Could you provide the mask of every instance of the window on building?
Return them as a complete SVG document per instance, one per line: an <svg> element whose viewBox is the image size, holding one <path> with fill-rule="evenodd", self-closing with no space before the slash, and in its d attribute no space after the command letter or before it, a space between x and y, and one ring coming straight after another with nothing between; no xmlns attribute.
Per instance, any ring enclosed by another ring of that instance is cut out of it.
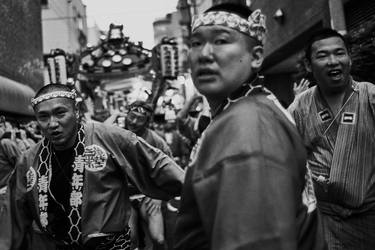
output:
<svg viewBox="0 0 375 250"><path fill-rule="evenodd" d="M44 7L48 5L48 0L41 0L41 5Z"/></svg>

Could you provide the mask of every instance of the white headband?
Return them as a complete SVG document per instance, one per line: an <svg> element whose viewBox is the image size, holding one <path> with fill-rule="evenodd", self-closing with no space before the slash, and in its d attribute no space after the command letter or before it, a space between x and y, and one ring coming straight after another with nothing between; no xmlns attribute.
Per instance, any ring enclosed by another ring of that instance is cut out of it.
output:
<svg viewBox="0 0 375 250"><path fill-rule="evenodd" d="M73 90L69 92L67 91L56 91L48 93L47 93L36 98L32 98L31 100L31 104L33 108L34 107L38 104L44 101L55 98L66 98L70 99L75 100L77 95L76 96L76 92L73 88Z"/></svg>
<svg viewBox="0 0 375 250"><path fill-rule="evenodd" d="M265 21L266 17L262 14L260 9L257 9L246 19L236 14L224 11L211 11L195 16L192 22L192 31L194 32L197 28L201 26L214 25L219 25L226 26L230 28L235 29L250 36L254 38L263 44L266 31L266 23Z"/></svg>

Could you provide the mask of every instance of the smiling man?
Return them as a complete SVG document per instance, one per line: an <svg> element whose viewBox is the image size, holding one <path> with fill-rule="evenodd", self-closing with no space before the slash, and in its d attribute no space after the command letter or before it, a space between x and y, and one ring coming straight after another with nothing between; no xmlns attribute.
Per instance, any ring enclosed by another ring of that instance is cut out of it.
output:
<svg viewBox="0 0 375 250"><path fill-rule="evenodd" d="M308 69L313 75L318 85L311 88L299 96L289 108L296 121L297 127L302 136L308 152L308 165L312 172L315 190L322 215L325 234L329 249L352 250L362 250L373 249L375 245L375 139L375 86L371 83L354 81L350 75L351 60L347 45L343 36L331 29L324 29L318 31L311 36L306 48L306 60Z"/></svg>
<svg viewBox="0 0 375 250"><path fill-rule="evenodd" d="M180 209L177 222L176 239L176 249L224 250L245 249L260 250L266 249L291 250L324 249L325 245L318 218L311 179L306 168L306 153L291 116L282 107L273 94L264 87L258 73L263 61L263 40L266 31L264 15L258 10L252 12L245 6L233 4L220 4L212 7L194 20L192 26L191 50L189 55L194 85L208 100L212 113L212 121L203 134L192 154L191 163L187 169Z"/></svg>
<svg viewBox="0 0 375 250"><path fill-rule="evenodd" d="M185 173L165 154L151 146L131 132L123 129L98 123L79 123L75 102L76 94L65 85L51 84L39 90L32 102L36 117L44 136L43 140L23 156L11 181L11 208L12 227L4 229L11 231L12 239L0 239L0 243L10 240L9 249L25 249L25 237L33 221L33 230L39 232L34 234L33 249L130 249L130 234L128 224L130 210L128 178L145 194L151 197L166 200L179 195Z"/></svg>

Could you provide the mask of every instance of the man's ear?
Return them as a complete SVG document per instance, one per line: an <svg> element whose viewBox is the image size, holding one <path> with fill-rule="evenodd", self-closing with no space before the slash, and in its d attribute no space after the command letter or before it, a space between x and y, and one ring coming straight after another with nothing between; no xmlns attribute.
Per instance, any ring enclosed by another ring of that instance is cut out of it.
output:
<svg viewBox="0 0 375 250"><path fill-rule="evenodd" d="M262 64L264 59L263 50L263 46L257 45L258 46L254 46L252 50L252 57L251 67L254 69L260 69L260 68Z"/></svg>
<svg viewBox="0 0 375 250"><path fill-rule="evenodd" d="M305 67L308 72L312 73L311 64L311 62L307 59L305 57L304 61L303 59Z"/></svg>

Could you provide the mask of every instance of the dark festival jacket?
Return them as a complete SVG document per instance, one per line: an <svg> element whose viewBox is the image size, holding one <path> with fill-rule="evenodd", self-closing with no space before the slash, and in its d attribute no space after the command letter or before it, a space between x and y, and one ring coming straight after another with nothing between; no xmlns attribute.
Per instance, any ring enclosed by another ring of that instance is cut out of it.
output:
<svg viewBox="0 0 375 250"><path fill-rule="evenodd" d="M166 141L154 131L150 129L147 128L143 134L141 136L146 142L155 147L161 150L166 154L171 157L172 157L172 153Z"/></svg>
<svg viewBox="0 0 375 250"><path fill-rule="evenodd" d="M239 250L312 250L325 249L325 245L311 180L306 167L306 151L290 116L271 93L259 86L246 93L249 95L228 101L224 110L215 116L200 140L197 152L187 170L177 224L175 239L175 249L182 250L192 249Z"/></svg>
<svg viewBox="0 0 375 250"><path fill-rule="evenodd" d="M129 131L112 126L108 126L98 123L88 123L84 125L85 139L84 144L85 150L81 158L74 164L82 169L83 179L81 182L72 180L79 189L74 191L81 191L81 199L74 199L78 196L71 196L76 206L73 212L78 211L79 221L79 228L81 232L80 242L85 244L94 238L107 235L114 232L121 232L128 224L130 204L128 197L127 177L131 179L145 195L159 199L167 200L180 194L184 176L183 170L175 164L172 160L159 150L149 145L145 141ZM6 225L2 224L11 235L4 233L4 228L0 229L0 244L6 249L19 249L26 232L34 219L38 228L46 235L52 234L48 230L48 220L41 219L41 211L45 208L40 205L43 200L41 194L43 188L39 173L43 167L40 160L43 146L41 142L24 155L17 167L16 174L11 180L10 187L11 207L9 212L12 219L11 223Z"/></svg>

